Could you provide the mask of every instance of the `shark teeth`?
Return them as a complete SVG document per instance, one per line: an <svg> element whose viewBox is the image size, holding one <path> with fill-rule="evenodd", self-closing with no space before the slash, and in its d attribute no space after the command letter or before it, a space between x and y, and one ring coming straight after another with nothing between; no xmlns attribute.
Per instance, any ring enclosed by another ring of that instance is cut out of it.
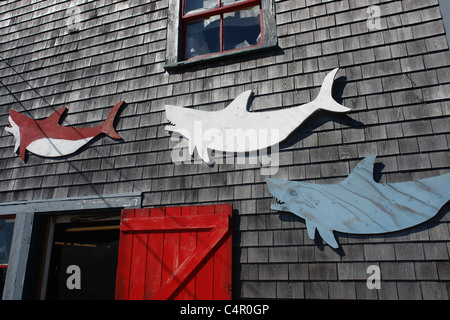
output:
<svg viewBox="0 0 450 320"><path fill-rule="evenodd" d="M5 130L9 132L9 128L10 130L13 126L11 123L12 119L10 117L8 120L8 124L6 125Z"/></svg>
<svg viewBox="0 0 450 320"><path fill-rule="evenodd" d="M273 199L276 200L277 204L279 205L283 205L285 202L282 201L274 196L273 195Z"/></svg>

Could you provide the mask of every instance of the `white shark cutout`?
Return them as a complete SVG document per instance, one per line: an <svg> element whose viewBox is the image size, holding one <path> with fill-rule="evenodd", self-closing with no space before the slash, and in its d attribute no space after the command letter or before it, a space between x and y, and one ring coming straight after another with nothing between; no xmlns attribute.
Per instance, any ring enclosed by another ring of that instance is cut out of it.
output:
<svg viewBox="0 0 450 320"><path fill-rule="evenodd" d="M360 162L350 175L342 182L335 184L315 184L302 182L273 179L266 179L269 191L278 202L271 205L271 210L284 211L289 211L305 220L309 238L314 240L316 229L325 242L335 249L339 246L334 236L333 231L352 234L377 234L397 231L412 227L424 222L436 215L439 211L450 199L450 173L417 181L390 183L376 183L373 179L373 169L376 156L370 156Z"/></svg>
<svg viewBox="0 0 450 320"><path fill-rule="evenodd" d="M166 116L171 125L165 126L165 130L179 133L189 140L189 154L192 156L196 148L203 161L209 164L214 163L210 156L212 150L224 152L251 152L268 148L283 141L310 116L319 109L335 112L344 113L352 110L336 102L332 96L332 88L338 68L331 71L324 79L320 92L314 101L300 106L274 111L251 112L247 111L248 101L253 91L244 92L234 99L232 103L223 110L212 112L167 105L165 106Z"/></svg>

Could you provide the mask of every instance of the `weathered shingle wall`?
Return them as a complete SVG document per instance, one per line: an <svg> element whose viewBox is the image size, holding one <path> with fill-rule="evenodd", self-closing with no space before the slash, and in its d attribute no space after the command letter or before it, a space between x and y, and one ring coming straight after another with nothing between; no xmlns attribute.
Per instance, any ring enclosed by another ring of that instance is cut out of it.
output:
<svg viewBox="0 0 450 320"><path fill-rule="evenodd" d="M82 17L78 32L70 34L67 28L69 1L9 0L0 4L0 198L2 202L135 192L143 192L145 207L217 203L232 203L234 210L234 297L241 298L449 299L450 289L450 243L448 206L429 222L406 231L378 236L337 235L342 248L334 251L326 244L309 240L304 222L288 213L270 211L271 198L258 165L218 164L210 167L205 164L173 164L170 149L176 144L164 129L164 105L195 106L203 110L220 110L241 92L250 89L255 92L253 110L299 105L314 100L325 74L334 68L340 67L334 96L353 111L348 116L319 112L302 125L280 148L280 166L276 178L332 184L345 178L363 157L374 154L378 156L376 178L382 182L410 181L446 173L450 168L449 136L450 56L437 0L369 1L344 0L338 1L313 0L275 1L279 49L188 67L168 73L164 68L168 0L152 1L77 1ZM61 159L45 159L29 154L26 164L13 152L13 137L4 131L10 108L41 119L63 105L69 108L65 124L96 125L105 119L111 107L121 99L127 102L116 127L124 142L101 137L77 154ZM380 290L367 290L367 266L380 265L382 281ZM369 31L367 6L377 4L381 10L380 30Z"/></svg>

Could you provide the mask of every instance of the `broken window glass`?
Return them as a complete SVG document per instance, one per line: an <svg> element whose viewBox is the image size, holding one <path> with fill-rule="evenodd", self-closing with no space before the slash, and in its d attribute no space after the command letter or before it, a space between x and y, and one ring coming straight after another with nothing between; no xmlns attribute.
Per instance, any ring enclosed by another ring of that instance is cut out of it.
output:
<svg viewBox="0 0 450 320"><path fill-rule="evenodd" d="M185 10L184 8L185 15L192 14L196 13L215 8L219 7L218 6L219 1L217 0L185 0Z"/></svg>
<svg viewBox="0 0 450 320"><path fill-rule="evenodd" d="M224 14L223 25L224 32L223 33L223 41L224 51L232 50L255 45L260 44L262 40L261 37L261 31L260 6L255 6L250 8Z"/></svg>
<svg viewBox="0 0 450 320"><path fill-rule="evenodd" d="M220 16L216 15L204 20L197 20L186 25L186 39L185 58L188 59L195 57L212 53L220 52Z"/></svg>
<svg viewBox="0 0 450 320"><path fill-rule="evenodd" d="M221 2L221 6L225 6L230 5L244 1L247 1L245 0L222 0Z"/></svg>

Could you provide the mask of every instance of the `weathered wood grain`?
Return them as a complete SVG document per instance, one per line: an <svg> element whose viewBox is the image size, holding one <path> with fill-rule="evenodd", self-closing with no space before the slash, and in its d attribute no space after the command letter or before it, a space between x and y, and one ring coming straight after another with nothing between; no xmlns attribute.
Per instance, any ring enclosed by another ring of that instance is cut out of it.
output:
<svg viewBox="0 0 450 320"><path fill-rule="evenodd" d="M231 205L212 205L197 207L179 207L124 210L122 216L118 266L116 286L116 299L124 300L129 299L135 300L148 299L158 300L177 299L231 299L231 244L230 220L231 214Z"/></svg>
<svg viewBox="0 0 450 320"><path fill-rule="evenodd" d="M373 175L373 168L376 156L369 156L358 164L352 173L342 182L330 185L306 183L273 179L266 179L269 190L279 203L271 205L272 210L287 211L305 219L309 237L314 240L316 229L323 239L335 249L339 246L334 236L333 231L356 234L377 234L397 231L415 226L432 218L450 199L450 173L435 177L414 181L382 184L374 182Z"/></svg>

